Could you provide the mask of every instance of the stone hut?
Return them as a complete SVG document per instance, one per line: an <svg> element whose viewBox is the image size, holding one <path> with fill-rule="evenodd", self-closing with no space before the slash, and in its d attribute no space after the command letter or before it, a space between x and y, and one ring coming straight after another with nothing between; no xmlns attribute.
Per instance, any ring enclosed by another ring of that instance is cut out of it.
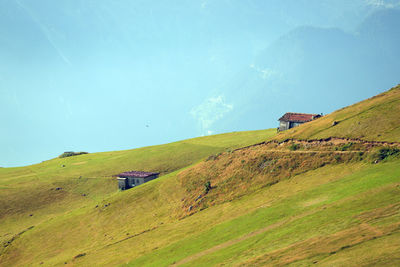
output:
<svg viewBox="0 0 400 267"><path fill-rule="evenodd" d="M117 175L118 185L119 189L124 190L132 188L139 185L155 179L159 177L159 173L152 172L136 171L127 171L129 172L124 172Z"/></svg>
<svg viewBox="0 0 400 267"><path fill-rule="evenodd" d="M315 114L295 113L286 113L279 119L280 125L279 123L278 131L283 131L300 125L301 124L311 121L318 118L322 116L322 114Z"/></svg>

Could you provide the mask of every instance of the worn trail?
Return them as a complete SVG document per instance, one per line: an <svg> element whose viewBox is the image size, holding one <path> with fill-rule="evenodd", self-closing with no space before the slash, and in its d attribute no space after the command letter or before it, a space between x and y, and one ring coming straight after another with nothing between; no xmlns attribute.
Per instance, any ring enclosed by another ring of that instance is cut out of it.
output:
<svg viewBox="0 0 400 267"><path fill-rule="evenodd" d="M322 139L303 140L295 139L288 139L281 142L275 140L262 142L252 145L239 148L233 151L237 151L245 149L262 145L275 144L280 144L290 142L298 143L313 144L317 144L321 145L326 144L343 144L352 142L353 143L360 143L364 145L379 146L391 146L400 147L400 142L373 141L363 140L358 138L356 139L345 138L335 137L328 137L330 138Z"/></svg>

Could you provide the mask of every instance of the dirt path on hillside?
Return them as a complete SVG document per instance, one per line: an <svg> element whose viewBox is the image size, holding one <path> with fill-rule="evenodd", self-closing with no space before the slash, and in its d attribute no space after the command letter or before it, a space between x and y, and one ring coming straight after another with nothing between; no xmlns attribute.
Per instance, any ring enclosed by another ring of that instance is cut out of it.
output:
<svg viewBox="0 0 400 267"><path fill-rule="evenodd" d="M348 143L352 142L353 143L360 143L364 145L380 146L382 145L387 146L391 146L400 147L400 142L396 142L376 141L372 141L364 140L356 138L356 139L345 138L333 137L328 137L330 138L322 139L299 140L297 139L288 139L280 142L275 140L263 142L235 149L235 150L232 151L236 151L262 145L275 144L281 144L289 142L292 142L302 144L316 144L320 145L327 144L333 144L335 145ZM334 152L338 152L340 151L336 151ZM290 151L293 152L295 151Z"/></svg>
<svg viewBox="0 0 400 267"><path fill-rule="evenodd" d="M327 151L315 150L293 150L295 151L279 150L269 149L264 151L269 152L273 152L290 153L310 153L323 153L327 154L332 153L344 154L348 153L352 153L365 152L363 151L333 151L325 150Z"/></svg>

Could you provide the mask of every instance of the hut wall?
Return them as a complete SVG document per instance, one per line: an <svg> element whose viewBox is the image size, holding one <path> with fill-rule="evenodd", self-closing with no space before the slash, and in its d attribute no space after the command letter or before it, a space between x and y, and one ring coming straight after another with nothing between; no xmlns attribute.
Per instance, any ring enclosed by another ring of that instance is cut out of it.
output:
<svg viewBox="0 0 400 267"><path fill-rule="evenodd" d="M143 182L147 182L155 179L158 178L158 175L153 175L148 177L147 177L143 180L146 180Z"/></svg>
<svg viewBox="0 0 400 267"><path fill-rule="evenodd" d="M129 182L128 183L130 187L138 186L139 185L144 183L144 178L136 177L130 177L128 178Z"/></svg>
<svg viewBox="0 0 400 267"><path fill-rule="evenodd" d="M121 190L125 190L129 188L127 181L127 179L125 178L118 178L118 188Z"/></svg>
<svg viewBox="0 0 400 267"><path fill-rule="evenodd" d="M136 186L139 185L143 184L145 181L144 180L146 179L142 178L135 178L135 184Z"/></svg>
<svg viewBox="0 0 400 267"><path fill-rule="evenodd" d="M155 179L158 178L158 175L153 175L145 178L137 177L126 177L128 178L123 177L119 177L118 180L118 185L119 189L124 190L140 185L144 183Z"/></svg>
<svg viewBox="0 0 400 267"><path fill-rule="evenodd" d="M298 126L304 123L302 122L291 122L289 123L288 121L289 127L288 129L290 129Z"/></svg>
<svg viewBox="0 0 400 267"><path fill-rule="evenodd" d="M300 122L292 122L291 125L290 129L291 128L296 127L304 123Z"/></svg>
<svg viewBox="0 0 400 267"><path fill-rule="evenodd" d="M280 121L280 123L279 130L282 131L289 129L290 125L289 122L284 121Z"/></svg>

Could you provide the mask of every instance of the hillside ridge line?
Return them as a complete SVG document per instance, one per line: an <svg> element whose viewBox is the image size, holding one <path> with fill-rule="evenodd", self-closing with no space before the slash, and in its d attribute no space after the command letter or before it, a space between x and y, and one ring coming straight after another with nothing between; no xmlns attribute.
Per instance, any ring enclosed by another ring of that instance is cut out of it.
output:
<svg viewBox="0 0 400 267"><path fill-rule="evenodd" d="M400 142L375 141L364 140L359 138L348 138L332 137L328 137L330 138L316 139L312 139L306 140L290 138L282 141L273 140L267 141L262 142L247 146L239 148L232 150L232 152L254 147L267 144L279 144L286 143L292 141L292 142L309 143L309 144L314 143L320 143L327 142L334 143L332 142L337 141L341 142L341 141L358 143L374 145L383 145L396 146L400 147Z"/></svg>

